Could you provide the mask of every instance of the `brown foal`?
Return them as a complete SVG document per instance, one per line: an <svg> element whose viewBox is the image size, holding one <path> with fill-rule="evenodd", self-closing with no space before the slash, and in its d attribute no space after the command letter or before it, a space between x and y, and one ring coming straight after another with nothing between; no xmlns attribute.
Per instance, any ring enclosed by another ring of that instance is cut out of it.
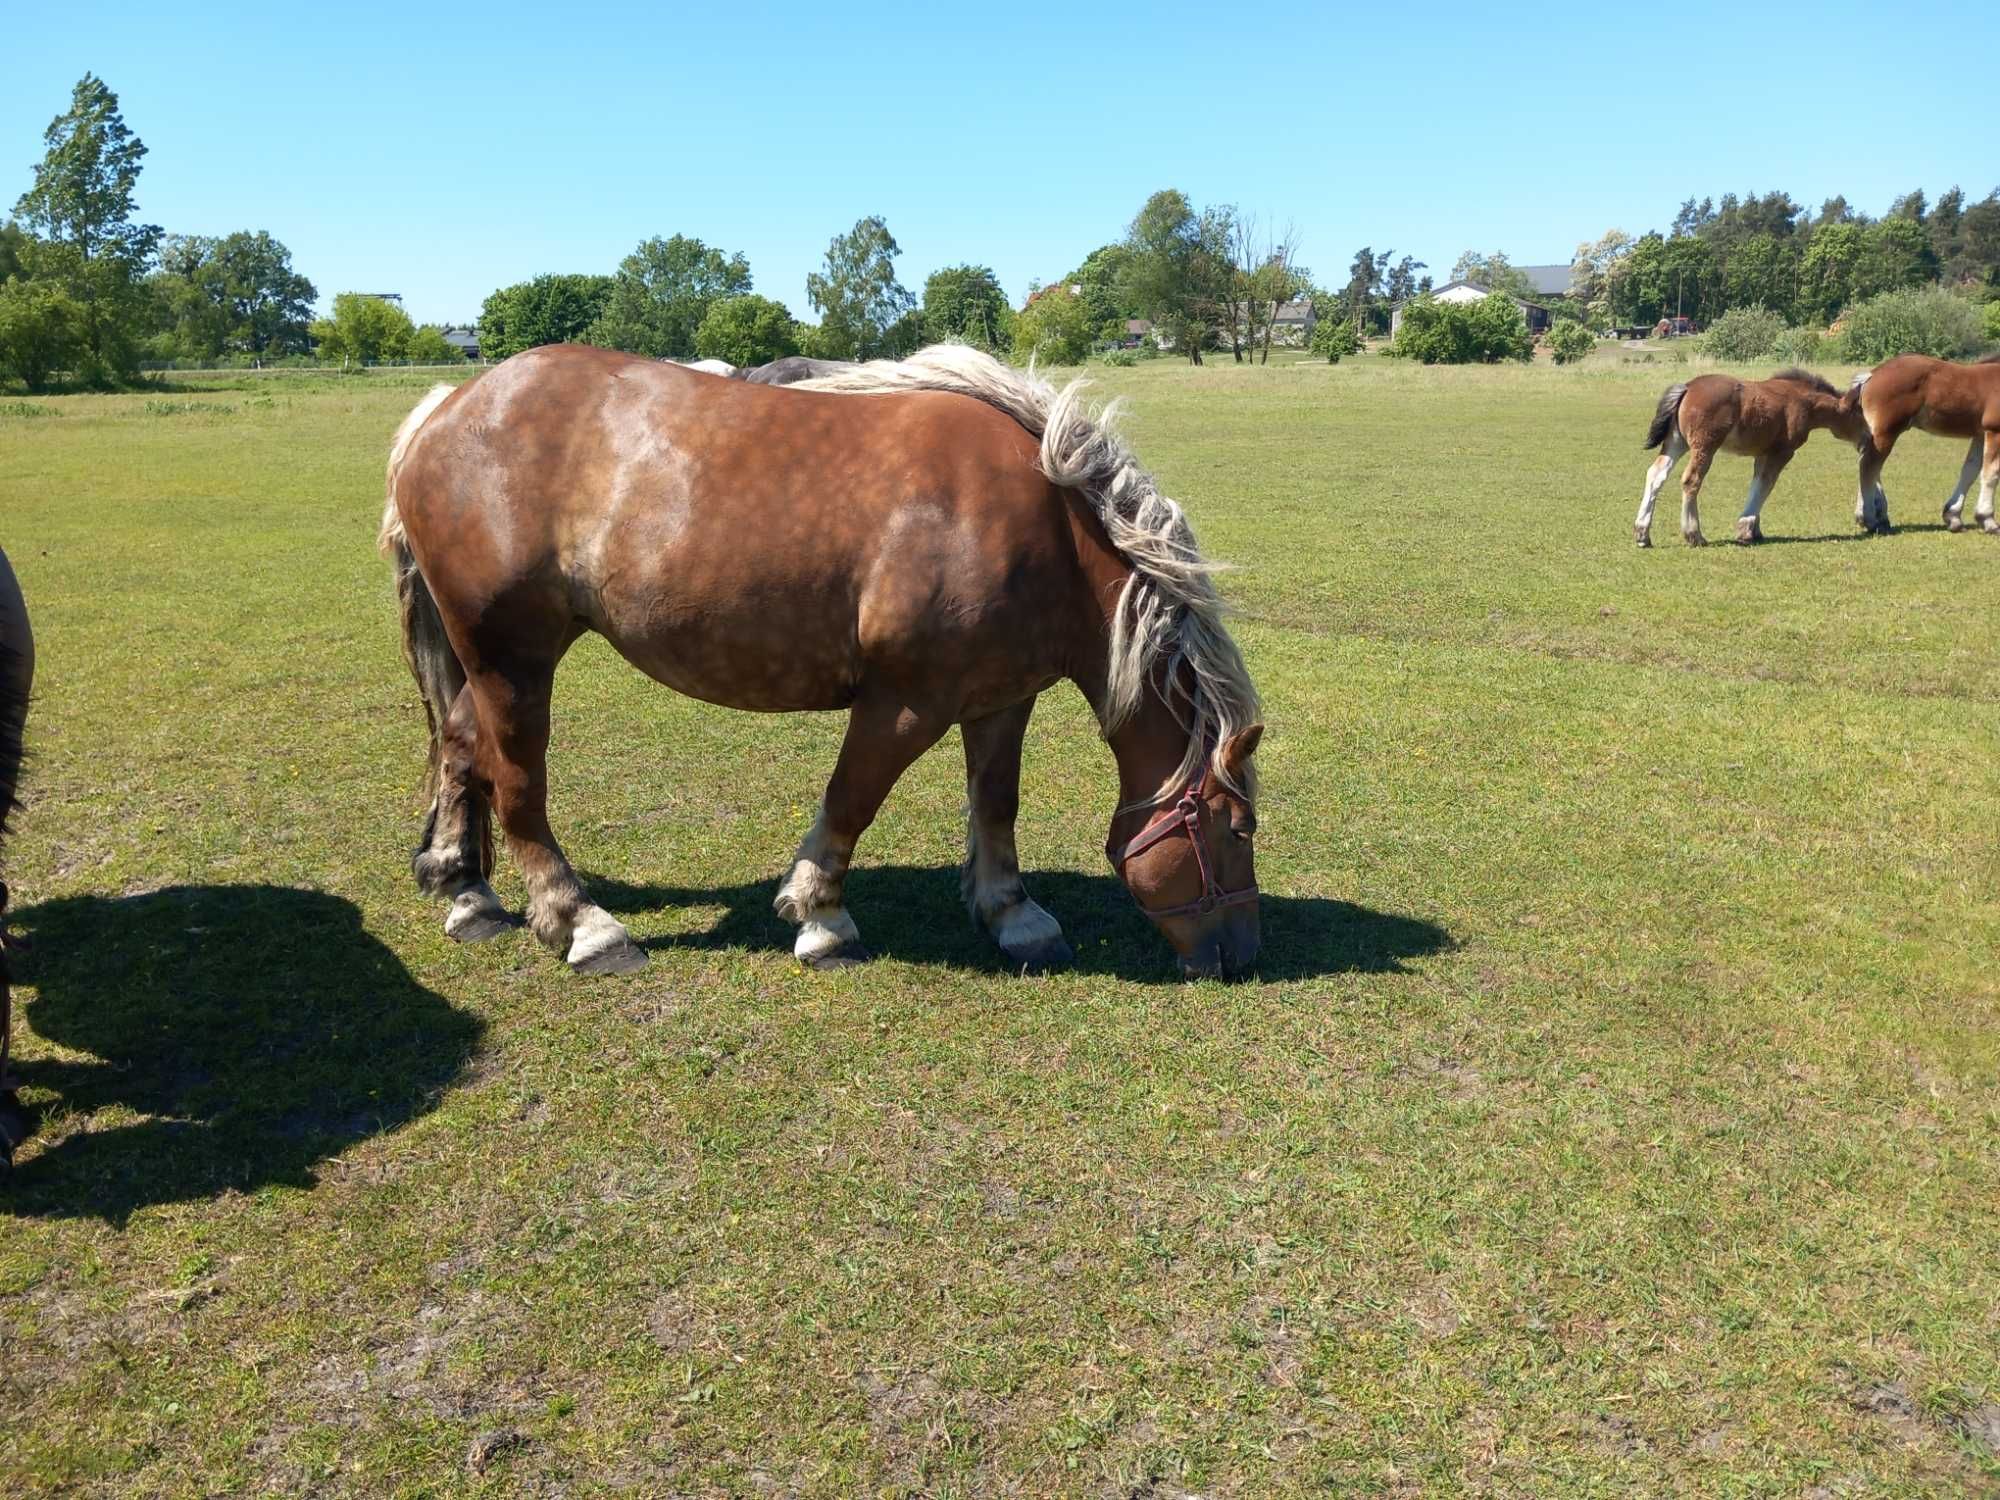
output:
<svg viewBox="0 0 2000 1500"><path fill-rule="evenodd" d="M440 387L409 416L392 449L382 543L396 564L407 654L432 718L431 808L414 869L422 886L452 899L446 931L467 942L496 935L508 922L491 885L490 807L527 882L527 925L582 972L624 971L646 960L622 925L590 901L548 827L546 755L556 663L583 632L594 629L641 671L687 696L767 713L846 709L847 734L817 817L777 895L778 912L799 926L796 955L819 967L866 957L842 890L856 844L903 771L956 724L963 736L970 811L963 889L974 917L1018 968L1053 968L1072 957L1058 925L1022 888L1014 838L1022 742L1037 694L1062 679L1074 681L1094 708L1118 766L1121 794L1108 839L1119 873L1193 975L1236 973L1254 961L1259 941L1252 850L1256 697L1185 519L1080 399L968 349L942 345L902 363L859 366L803 388L724 380L604 349L556 345L520 354L454 391ZM1173 834L1147 840L1167 803Z"/></svg>
<svg viewBox="0 0 2000 1500"><path fill-rule="evenodd" d="M1760 510L1792 457L1815 430L1827 427L1847 441L1858 443L1866 434L1858 410L1827 381L1804 370L1790 367L1763 381L1746 381L1720 374L1704 375L1669 388L1661 398L1644 446L1662 450L1648 471L1635 526L1636 543L1648 548L1655 499L1682 455L1689 456L1682 482L1681 532L1688 545L1704 546L1696 502L1710 464L1718 451L1750 456L1755 460L1750 492L1734 538L1744 545L1762 541Z"/></svg>
<svg viewBox="0 0 2000 1500"><path fill-rule="evenodd" d="M2000 534L2000 521L1995 518L1995 494L2000 482L2000 355L1969 366L1921 355L1901 355L1857 376L1848 395L1866 418L1858 480L1857 522L1865 531L1889 531L1888 502L1881 483L1881 472L1898 438L1912 427L1945 437L1969 440L1969 448L1956 483L1942 510L1949 531L1962 531L1964 501L1977 477L1981 489L1975 515L1985 533Z"/></svg>

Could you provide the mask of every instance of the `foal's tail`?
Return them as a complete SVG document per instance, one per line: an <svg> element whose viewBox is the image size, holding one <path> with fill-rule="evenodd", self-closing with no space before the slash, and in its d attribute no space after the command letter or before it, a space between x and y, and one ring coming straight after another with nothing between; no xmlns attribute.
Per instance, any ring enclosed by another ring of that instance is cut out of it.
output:
<svg viewBox="0 0 2000 1500"><path fill-rule="evenodd" d="M1643 446L1649 450L1663 447L1677 422L1679 408L1688 388L1686 383L1678 383L1669 387L1661 397Z"/></svg>
<svg viewBox="0 0 2000 1500"><path fill-rule="evenodd" d="M379 549L392 561L400 609L404 656L422 694L429 728L429 746L423 796L428 801L434 798L440 766L442 727L466 679L444 629L434 598L409 548L395 497L399 471L416 432L456 387L442 384L434 387L403 421L393 440L388 461L385 508L378 540Z"/></svg>

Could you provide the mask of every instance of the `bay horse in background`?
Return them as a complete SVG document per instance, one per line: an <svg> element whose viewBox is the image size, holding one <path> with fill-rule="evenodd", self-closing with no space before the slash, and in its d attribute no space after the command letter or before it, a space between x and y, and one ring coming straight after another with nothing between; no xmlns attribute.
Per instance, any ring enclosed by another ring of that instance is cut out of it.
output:
<svg viewBox="0 0 2000 1500"><path fill-rule="evenodd" d="M1696 503L1709 466L1718 451L1750 456L1755 460L1750 490L1734 539L1746 545L1762 541L1761 510L1787 464L1815 430L1828 428L1848 442L1859 443L1867 434L1858 410L1825 379L1794 366L1758 382L1712 373L1668 388L1660 399L1644 447L1661 451L1649 468L1635 525L1636 545L1648 548L1655 500L1682 455L1689 457L1682 483L1681 533L1688 545L1704 546Z"/></svg>
<svg viewBox="0 0 2000 1500"><path fill-rule="evenodd" d="M10 818L19 806L17 794L24 751L24 730L34 667L34 646L25 599L4 551L0 551L0 844L4 844ZM15 1147L30 1133L30 1121L18 1102L18 1084L11 1074L11 981L8 956L11 942L0 925L0 1165L10 1164ZM0 881L0 924L4 923L9 888Z"/></svg>
<svg viewBox="0 0 2000 1500"><path fill-rule="evenodd" d="M1963 505L1976 477L1981 485L1975 515L1985 533L2000 534L2000 522L1995 515L1996 486L2000 486L2000 354L1970 365L1913 354L1899 356L1856 376L1849 393L1865 422L1858 481L1857 522L1864 530L1888 531L1888 501L1881 483L1881 472L1898 438L1912 427L1941 436L1969 440L1969 448L1954 488L1943 507L1943 520L1952 533L1963 531Z"/></svg>
<svg viewBox="0 0 2000 1500"><path fill-rule="evenodd" d="M527 925L580 972L622 972L646 961L623 926L590 900L548 826L546 758L555 667L583 632L594 629L640 671L692 698L755 712L848 711L845 739L819 810L776 895L801 960L825 968L866 958L842 891L855 846L901 774L956 723L962 730L970 811L962 890L972 914L1017 969L1055 968L1073 957L1057 922L1025 893L1014 847L1022 742L1037 694L1064 678L1076 683L1095 712L1120 775L1106 855L1192 976L1234 975L1252 965L1260 943L1252 841L1257 698L1187 520L1080 395L950 344L786 389L712 378L610 350L558 345L522 352L460 388L436 388L407 417L392 443L381 544L395 566L405 650L431 719L430 809L413 866L421 887L451 900L446 932L466 942L494 936L510 923L490 884L492 808L528 886Z"/></svg>

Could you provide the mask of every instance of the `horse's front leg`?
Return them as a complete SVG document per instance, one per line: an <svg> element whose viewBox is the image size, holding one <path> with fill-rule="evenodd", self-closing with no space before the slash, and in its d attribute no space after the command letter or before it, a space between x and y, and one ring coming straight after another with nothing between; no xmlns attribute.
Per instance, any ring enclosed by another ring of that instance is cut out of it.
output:
<svg viewBox="0 0 2000 1500"><path fill-rule="evenodd" d="M1011 708L961 725L967 768L968 804L968 850L962 870L962 892L974 920L993 938L1013 966L1024 972L1042 972L1069 966L1075 958L1055 919L1028 896L1020 879L1015 838L1022 744L1035 699L1031 698Z"/></svg>
<svg viewBox="0 0 2000 1500"><path fill-rule="evenodd" d="M844 882L856 843L903 772L941 737L951 723L950 714L925 711L877 697L860 699L852 708L840 755L815 822L803 841L774 903L779 916L800 926L794 950L798 960L821 969L847 966L868 959L856 925L844 906Z"/></svg>
<svg viewBox="0 0 2000 1500"><path fill-rule="evenodd" d="M1755 462L1751 485L1745 508L1736 525L1736 541L1740 544L1754 544L1764 540L1761 528L1761 510L1793 455L1793 449L1776 448L1760 456Z"/></svg>

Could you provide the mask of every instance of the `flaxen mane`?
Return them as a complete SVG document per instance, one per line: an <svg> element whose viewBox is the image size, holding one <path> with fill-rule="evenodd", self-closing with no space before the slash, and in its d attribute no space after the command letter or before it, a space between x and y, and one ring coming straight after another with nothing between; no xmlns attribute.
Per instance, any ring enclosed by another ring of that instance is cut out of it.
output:
<svg viewBox="0 0 2000 1500"><path fill-rule="evenodd" d="M1841 392L1823 377L1800 367L1793 366L1780 370L1769 378L1776 380L1781 380L1806 385L1826 395L1837 397Z"/></svg>
<svg viewBox="0 0 2000 1500"><path fill-rule="evenodd" d="M1199 771L1205 747L1217 778L1229 781L1217 750L1233 735L1257 721L1259 700L1238 649L1223 624L1224 606L1212 580L1220 565L1203 558L1181 506L1163 494L1112 427L1117 404L1098 410L1084 401L1085 380L1074 381L1059 391L1030 371L1022 372L968 346L941 343L901 361L876 361L797 385L797 389L859 394L938 390L968 395L999 409L1040 440L1039 467L1052 484L1077 492L1091 504L1112 543L1133 567L1114 614L1102 730L1110 735L1137 710L1150 675L1189 734L1189 745L1175 784L1161 790L1163 800ZM1254 788L1231 785L1247 798Z"/></svg>

